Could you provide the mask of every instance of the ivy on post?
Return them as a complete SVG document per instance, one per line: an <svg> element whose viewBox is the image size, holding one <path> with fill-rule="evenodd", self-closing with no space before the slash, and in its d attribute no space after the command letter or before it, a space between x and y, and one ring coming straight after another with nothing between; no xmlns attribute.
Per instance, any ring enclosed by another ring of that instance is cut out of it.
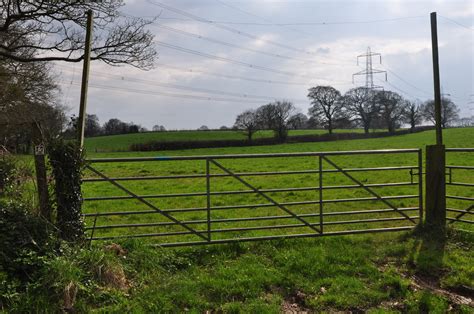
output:
<svg viewBox="0 0 474 314"><path fill-rule="evenodd" d="M50 144L49 151L49 158L55 182L54 193L55 191L57 218L57 225L62 239L73 242L80 242L84 237L84 226L81 213L82 194L81 193L81 176L84 164L84 159L82 150L78 144L73 141L67 142L63 140L57 140Z"/></svg>

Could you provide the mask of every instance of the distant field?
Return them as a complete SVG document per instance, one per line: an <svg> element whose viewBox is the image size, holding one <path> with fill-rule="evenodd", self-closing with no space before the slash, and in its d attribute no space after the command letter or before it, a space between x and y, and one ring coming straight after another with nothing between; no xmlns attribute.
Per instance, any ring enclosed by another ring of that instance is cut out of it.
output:
<svg viewBox="0 0 474 314"><path fill-rule="evenodd" d="M227 131L215 130L210 131L178 131L152 132L129 134L96 137L86 138L85 143L86 149L91 152L100 151L104 152L121 151L127 151L131 144L144 143L151 141L193 141L216 140L242 140L246 138L243 132L231 130ZM300 135L323 134L328 132L325 130L289 130L289 136ZM273 136L273 132L269 130L263 130L256 133L253 138L268 138ZM334 130L334 132L353 132L362 133L363 129L343 129L339 130Z"/></svg>
<svg viewBox="0 0 474 314"><path fill-rule="evenodd" d="M90 138L86 139L86 144L88 156L93 157L112 157L135 156L181 155L231 154L242 153L263 153L286 152L327 151L347 150L370 149L411 148L423 148L427 145L435 144L435 132L434 130L417 133L390 137L353 140L347 140L328 142L299 143L264 146L217 148L211 148L156 152L131 152L121 151L99 152L104 150L108 147L112 147L113 142L119 142L118 139L131 142L135 135L138 139L140 135L170 135L180 133L176 135L179 138L187 139L183 134L196 134L202 138L221 132L226 133L228 131L212 131L208 132L186 131L159 133L150 133L123 135ZM456 128L444 130L443 137L446 147L474 147L474 128ZM322 130L298 130L289 132L294 135L305 134L297 132L322 132ZM265 132L271 137L271 131L262 131L260 136L264 136ZM99 149L98 154L93 150L94 146ZM239 135L238 132L229 132L229 134Z"/></svg>

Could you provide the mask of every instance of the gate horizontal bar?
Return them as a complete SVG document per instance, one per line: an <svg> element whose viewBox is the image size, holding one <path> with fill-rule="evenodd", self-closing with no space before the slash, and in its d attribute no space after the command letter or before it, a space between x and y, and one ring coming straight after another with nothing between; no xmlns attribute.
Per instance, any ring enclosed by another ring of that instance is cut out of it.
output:
<svg viewBox="0 0 474 314"><path fill-rule="evenodd" d="M445 151L448 152L474 152L474 148L446 148Z"/></svg>
<svg viewBox="0 0 474 314"><path fill-rule="evenodd" d="M447 208L447 211L452 212L456 212L461 213L474 215L474 212L465 210L451 208Z"/></svg>
<svg viewBox="0 0 474 314"><path fill-rule="evenodd" d="M199 160L214 159L218 160L225 159L258 158L268 158L291 157L323 156L353 155L382 154L416 153L417 153L422 149L388 149L384 150L368 150L346 151L318 152L287 153L257 154L239 154L217 155L182 156L162 156L150 157L106 158L92 158L85 161L92 163L125 162L159 161L193 160Z"/></svg>
<svg viewBox="0 0 474 314"><path fill-rule="evenodd" d="M272 207L277 205L269 203L265 204L261 204L239 205L219 206L215 206L210 208L212 210L243 209L248 208L253 208ZM368 197L366 198L337 199L329 200L323 200L323 203L338 203L342 202L363 201L376 201L380 199L373 197ZM207 207L198 207L196 208L168 209L162 210L162 212L169 213L191 212L202 211L207 211ZM281 203L279 204L287 206L290 205L304 205L319 204L319 200L317 201L310 201L292 202ZM403 199L418 198L418 195L403 195L401 196L390 196L382 197L382 199ZM105 216L118 214L113 212L111 213L95 213L83 214L83 216ZM124 216L124 213L140 213L142 214L151 213L154 211L133 211L129 212L118 212Z"/></svg>
<svg viewBox="0 0 474 314"><path fill-rule="evenodd" d="M470 170L474 170L474 166L453 166L447 165L446 168L449 169L455 169Z"/></svg>
<svg viewBox="0 0 474 314"><path fill-rule="evenodd" d="M452 199L463 200L470 201L474 201L474 198L461 196L453 196L447 195L446 198Z"/></svg>
<svg viewBox="0 0 474 314"><path fill-rule="evenodd" d="M110 178L111 180L116 181L130 181L151 180L174 179L183 179L206 178L206 174L196 174L192 175L177 175L155 176L129 177L124 177ZM317 170L295 170L293 171L285 171L263 172L249 172L235 173L236 175L241 176L256 176L279 175L308 174L317 174L320 172ZM343 169L344 171L349 172L381 171L407 170L416 169L418 168L415 166L400 166L396 167L384 167L362 168L353 168ZM99 178L84 178L81 182L104 182L109 180ZM231 177L231 175L223 173L221 174L210 174L209 177L211 178L222 177ZM327 169L322 171L328 173L336 173L340 171L336 169Z"/></svg>
<svg viewBox="0 0 474 314"><path fill-rule="evenodd" d="M233 222L252 221L276 220L278 219L282 220L287 219L293 219L293 216L287 215L278 215L276 216L263 216L249 217L233 218L215 219L211 220L211 223L220 223ZM95 226L95 229L110 229L117 228L140 227L168 226L173 226L178 224L171 222L157 222L155 223L127 224L106 225L102 226ZM337 212L323 213L323 217L329 216L352 215L363 214L386 213L392 213L395 211L392 209L377 209L375 210L347 211L343 212ZM202 224L207 223L207 220L190 220L188 221L183 221L183 223L188 224ZM319 213L313 213L311 214L301 214L297 216L304 217L320 217ZM400 208L399 211L413 211L419 209L416 207L411 207L407 208ZM94 229L94 227L86 227L85 230L89 230Z"/></svg>
<svg viewBox="0 0 474 314"><path fill-rule="evenodd" d="M203 241L185 242L181 242L161 244L151 245L158 247L168 247L191 246L196 245L217 244L221 244L237 242L244 242L266 240L286 239L295 238L300 238L304 237L308 238L315 237L327 236L344 235L363 234L368 233L389 232L406 231L412 230L416 227L412 226L406 226L404 227L379 228L360 230L354 230L331 232L326 232L322 234L302 234L286 235L270 236L266 236L247 238L238 238L228 239L214 240L210 242Z"/></svg>
<svg viewBox="0 0 474 314"><path fill-rule="evenodd" d="M173 193L169 194L147 195L139 195L140 198L169 198L207 196L207 192L192 192L190 193ZM319 190L319 187L300 187L298 188L286 188L264 189L259 189L259 191L264 192L282 192L305 191L315 191ZM131 196L104 196L102 197L89 197L83 198L83 201L98 201L113 200L136 199ZM373 187L383 187L404 186L408 186L417 185L417 183L405 182L398 183L392 183L370 184L366 184L366 186ZM211 195L221 195L244 194L250 194L255 192L251 190L242 190L240 191L218 191L208 193ZM360 188L360 185L343 185L339 186L327 186L322 188L323 190L328 189L343 189Z"/></svg>
<svg viewBox="0 0 474 314"><path fill-rule="evenodd" d="M470 187L474 187L474 183L470 183L456 182L450 182L452 183L447 182L446 184L448 185L459 186Z"/></svg>
<svg viewBox="0 0 474 314"><path fill-rule="evenodd" d="M472 224L474 224L474 221L467 220L456 218L447 217L446 219L450 221L459 222L467 223Z"/></svg>
<svg viewBox="0 0 474 314"><path fill-rule="evenodd" d="M235 228L213 229L209 232L214 233L238 232L241 231L257 231L262 230L283 229L296 228L309 227L304 224L287 224L285 225L261 226L247 227ZM194 233L187 231L180 231L178 232L154 233L130 235L116 236L96 237L91 240L108 240L130 238L155 237L169 236L180 235L190 235ZM367 223L372 223L388 221L397 221L408 220L403 217L394 217L392 218L370 219L341 221L325 222L324 221L324 225L339 225L344 224ZM310 225L317 226L319 225L319 221L315 223L310 223ZM410 219L418 219L418 216L411 216ZM202 230L196 230L199 232L205 232Z"/></svg>

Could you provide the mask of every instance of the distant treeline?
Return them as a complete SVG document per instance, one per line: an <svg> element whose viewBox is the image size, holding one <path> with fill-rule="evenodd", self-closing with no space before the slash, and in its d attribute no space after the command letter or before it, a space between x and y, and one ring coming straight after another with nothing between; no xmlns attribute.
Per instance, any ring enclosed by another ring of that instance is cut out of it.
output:
<svg viewBox="0 0 474 314"><path fill-rule="evenodd" d="M235 147L273 145L283 143L275 137L272 138L261 138L250 140L234 140L180 141L151 141L144 143L135 143L130 146L130 151L151 151L174 150L180 150L202 148ZM386 132L358 133L353 132L341 133L333 133L287 136L285 143L319 142L342 140L377 138L397 135L401 135L425 131L434 129L434 126L420 126L413 129L408 129L391 132Z"/></svg>

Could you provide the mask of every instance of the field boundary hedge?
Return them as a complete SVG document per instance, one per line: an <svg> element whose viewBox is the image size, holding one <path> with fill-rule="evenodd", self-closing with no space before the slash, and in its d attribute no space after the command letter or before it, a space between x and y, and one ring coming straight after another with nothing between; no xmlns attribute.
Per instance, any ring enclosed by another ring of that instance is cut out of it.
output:
<svg viewBox="0 0 474 314"><path fill-rule="evenodd" d="M129 146L129 151L150 151L173 150L180 150L202 148L242 147L249 146L256 146L271 145L287 143L320 142L359 139L378 138L416 133L434 129L434 126L421 126L423 127L418 127L413 130L408 129L395 131L394 133L385 132L361 133L349 132L345 133L297 135L288 137L284 143L274 138L259 138L251 141L245 140L216 140L182 141L150 141L143 143L135 143Z"/></svg>

